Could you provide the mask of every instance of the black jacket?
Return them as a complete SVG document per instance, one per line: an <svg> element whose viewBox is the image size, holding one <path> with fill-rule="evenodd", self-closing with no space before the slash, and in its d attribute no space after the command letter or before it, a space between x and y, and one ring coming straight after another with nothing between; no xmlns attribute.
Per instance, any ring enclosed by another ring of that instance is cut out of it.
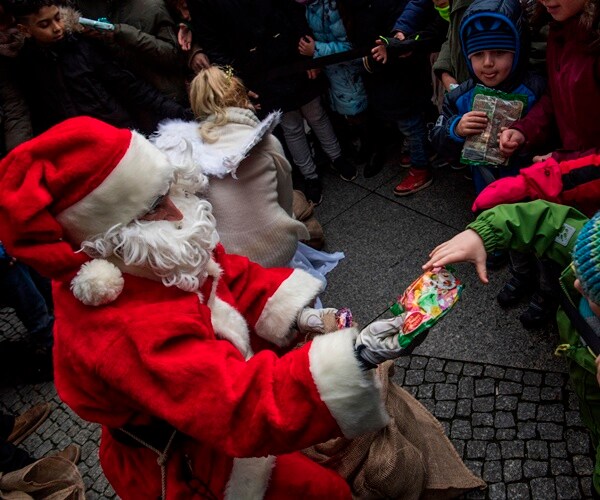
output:
<svg viewBox="0 0 600 500"><path fill-rule="evenodd" d="M287 111L297 108L313 99L323 91L322 85L308 78L305 70L291 75L272 78L268 75L270 71L304 59L298 52L298 44L300 37L310 33L305 17L304 8L293 0L188 0L188 6L191 14L194 38L203 48L213 64L230 65L235 69L236 74L244 80L246 87L258 93L263 113L276 109Z"/></svg>
<svg viewBox="0 0 600 500"><path fill-rule="evenodd" d="M118 127L139 128L134 117L137 110L146 110L153 113L156 123L164 118L186 118L186 110L181 106L115 63L98 43L71 35L47 48L32 42L26 43L18 59L18 71L21 85L30 108L35 133L39 133L70 117L86 115L99 119Z"/></svg>

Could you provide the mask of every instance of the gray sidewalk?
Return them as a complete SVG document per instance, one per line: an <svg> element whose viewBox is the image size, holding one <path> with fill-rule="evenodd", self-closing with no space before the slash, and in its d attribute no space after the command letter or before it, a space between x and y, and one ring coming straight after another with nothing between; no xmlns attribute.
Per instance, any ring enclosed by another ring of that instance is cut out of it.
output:
<svg viewBox="0 0 600 500"><path fill-rule="evenodd" d="M466 464L488 482L488 490L469 494L469 498L514 499L577 499L590 497L593 457L590 439L579 418L576 398L568 386L563 361L552 355L558 339L553 326L546 331L528 332L522 328L517 318L521 307L505 312L496 305L495 295L507 277L507 270L490 272L490 285L480 285L472 266L458 265L455 274L466 284L463 296L455 309L434 329L412 356L397 361L396 379L438 417ZM389 165L377 177L346 183L329 174L325 180L324 201L315 214L324 226L328 251L345 251L346 257L330 275L328 288L321 298L326 306L351 308L358 323L363 324L385 314L389 305L421 272L420 267L430 250L462 229L472 218L469 208L473 200L472 187L459 171L437 171L433 187L409 197L396 199L391 191L402 175L402 168ZM115 498L99 467L97 453L99 430L96 425L84 423L61 403L51 383L0 388L0 409L17 413L38 402L53 399L57 407L49 420L23 445L38 457L75 441L83 446L81 469L90 499ZM9 310L0 310L0 327L4 338L11 338L22 328Z"/></svg>

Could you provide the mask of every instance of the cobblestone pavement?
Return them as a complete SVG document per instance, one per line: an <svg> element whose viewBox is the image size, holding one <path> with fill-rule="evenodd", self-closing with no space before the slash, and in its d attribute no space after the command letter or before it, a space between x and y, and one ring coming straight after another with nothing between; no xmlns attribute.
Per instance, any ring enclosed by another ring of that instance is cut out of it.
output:
<svg viewBox="0 0 600 500"><path fill-rule="evenodd" d="M562 373L514 369L479 363L454 361L422 356L399 358L394 379L415 396L440 420L451 440L469 468L481 476L488 484L488 491L469 493L469 499L577 499L590 497L591 475L593 466L592 449L588 434L580 421L576 397L566 384L566 375ZM81 420L59 400L52 382L0 388L0 409L17 414L40 402L52 400L56 406L47 421L22 445L37 458L75 442L82 447L82 459L79 465L86 486L88 499L111 499L116 497L102 472L98 460L99 426ZM0 324L5 338L22 329L15 316L3 309Z"/></svg>

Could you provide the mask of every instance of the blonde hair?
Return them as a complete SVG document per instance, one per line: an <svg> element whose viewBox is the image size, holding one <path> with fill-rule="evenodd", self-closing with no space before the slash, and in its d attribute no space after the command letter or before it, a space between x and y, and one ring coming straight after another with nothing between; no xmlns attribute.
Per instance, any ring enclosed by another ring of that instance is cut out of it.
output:
<svg viewBox="0 0 600 500"><path fill-rule="evenodd" d="M247 90L240 79L233 76L231 68L225 69L216 66L212 66L206 69L202 69L190 84L190 101L192 110L196 118L201 121L214 114L214 120L203 122L200 127L200 135L205 142L212 143L216 142L218 138L211 133L215 127L224 126L227 122L226 107L252 108L247 95Z"/></svg>

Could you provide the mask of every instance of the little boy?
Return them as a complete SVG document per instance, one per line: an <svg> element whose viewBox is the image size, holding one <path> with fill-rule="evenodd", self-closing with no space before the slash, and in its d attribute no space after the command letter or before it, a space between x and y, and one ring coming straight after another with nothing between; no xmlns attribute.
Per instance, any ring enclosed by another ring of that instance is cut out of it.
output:
<svg viewBox="0 0 600 500"><path fill-rule="evenodd" d="M88 115L124 128L140 128L134 117L137 110L151 111L157 122L164 118L184 118L186 113L184 108L132 74L119 66L104 51L100 43L81 38L70 33L77 26L66 26L56 0L23 0L9 3L10 11L16 19L17 28L28 38L19 56L17 71L21 86L29 105L35 134L41 132L69 117Z"/></svg>
<svg viewBox="0 0 600 500"><path fill-rule="evenodd" d="M547 257L563 267L567 266L561 276L561 306L556 315L561 343L556 352L567 357L570 377L579 399L582 419L590 431L596 455L593 483L594 498L600 497L600 398L600 362L598 357L600 341L600 211L590 220L573 208L539 200L532 202L498 206L482 213L466 230L433 250L423 269L464 261L475 263L481 282L487 283L486 263L486 253L499 249L530 250L540 257ZM572 256L573 262L568 265Z"/></svg>
<svg viewBox="0 0 600 500"><path fill-rule="evenodd" d="M526 102L524 113L537 101L544 89L545 84L542 78L525 70L527 62L527 48L522 39L524 24L521 6L518 0L511 0L500 2L490 2L477 0L466 10L460 29L461 43L471 77L445 96L442 113L431 132L430 139L440 155L446 155L455 162L460 156L467 138L481 134L488 125L488 118L485 112L472 110L475 93L481 90L481 86L507 93L520 95ZM494 180L501 177L518 174L519 161L515 160L506 167L482 163L473 167L473 179L477 193ZM495 10L490 10L490 5L495 5Z"/></svg>

